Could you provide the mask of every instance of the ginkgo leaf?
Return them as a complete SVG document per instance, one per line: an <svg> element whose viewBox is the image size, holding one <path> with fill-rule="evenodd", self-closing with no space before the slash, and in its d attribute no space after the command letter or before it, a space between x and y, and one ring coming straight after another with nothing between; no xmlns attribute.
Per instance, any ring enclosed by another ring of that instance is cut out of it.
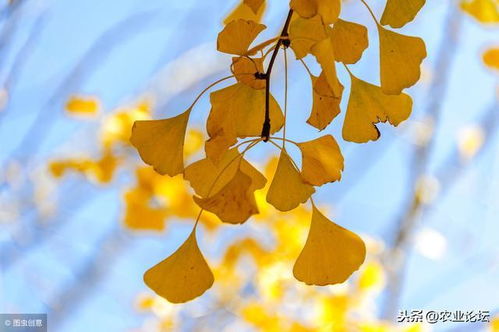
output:
<svg viewBox="0 0 499 332"><path fill-rule="evenodd" d="M344 140L360 143L378 139L380 135L379 131L375 125L376 123L389 121L392 125L396 126L401 122L408 118L412 109L412 99L408 95L403 93L399 95L388 95L384 93L381 88L361 80L350 74L351 80L351 90L342 132Z"/></svg>
<svg viewBox="0 0 499 332"><path fill-rule="evenodd" d="M387 0L387 2L380 21L381 25L388 25L394 28L399 28L403 27L407 23L412 21L420 10L425 4L425 0Z"/></svg>
<svg viewBox="0 0 499 332"><path fill-rule="evenodd" d="M341 0L290 0L290 8L298 13L298 15L304 18L309 18L319 14L325 24L331 24L336 22L340 13L341 9Z"/></svg>
<svg viewBox="0 0 499 332"><path fill-rule="evenodd" d="M421 38L403 35L394 32L378 26L380 50L380 60L381 86L384 92L388 94L399 95L402 90L415 84L420 79L420 64L427 54L424 42Z"/></svg>
<svg viewBox="0 0 499 332"><path fill-rule="evenodd" d="M363 52L368 46L368 38L367 29L365 26L355 23L346 21L339 19L334 25L331 31L331 38L334 50L335 60L347 64L352 64L357 62L361 57Z"/></svg>
<svg viewBox="0 0 499 332"><path fill-rule="evenodd" d="M221 52L238 55L245 55L249 47L260 32L264 30L266 26L255 22L242 19L238 19L230 22L219 34L217 40L217 50Z"/></svg>
<svg viewBox="0 0 499 332"><path fill-rule="evenodd" d="M495 47L487 50L483 55L483 61L488 67L492 69L499 70L499 47Z"/></svg>
<svg viewBox="0 0 499 332"><path fill-rule="evenodd" d="M245 174L251 178L251 183L250 190L254 191L263 188L266 183L266 179L260 172L244 159L240 160L238 149L234 148L227 151L217 165L209 158L202 159L186 167L184 173L185 180L189 181L191 186L199 197L207 197L219 192L235 175L239 169Z"/></svg>
<svg viewBox="0 0 499 332"><path fill-rule="evenodd" d="M251 8L254 13L256 14L261 7L265 2L265 0L243 0L244 3Z"/></svg>
<svg viewBox="0 0 499 332"><path fill-rule="evenodd" d="M194 230L183 244L170 256L145 272L144 277L144 281L155 293L173 303L180 303L188 301L201 295L212 286L214 279L213 275L210 269L198 247L195 230Z"/></svg>
<svg viewBox="0 0 499 332"><path fill-rule="evenodd" d="M328 37L325 27L319 15L317 15L309 19L301 18L294 19L290 24L289 29L289 37L291 42L290 45L294 52L297 59L301 59L311 52L312 46L318 42Z"/></svg>
<svg viewBox="0 0 499 332"><path fill-rule="evenodd" d="M207 198L194 197L195 202L202 208L215 214L219 217L222 222L234 224L244 223L252 215L258 213L258 207L257 207L253 191L251 191L252 179L240 170L238 170L232 179L214 195Z"/></svg>
<svg viewBox="0 0 499 332"><path fill-rule="evenodd" d="M313 88L313 103L312 110L308 119L307 118L307 123L316 128L322 130L328 126L331 122L340 112L340 103L343 90L343 87L340 83L341 93L339 97L335 97L331 90L323 73L318 77L311 75L311 77Z"/></svg>
<svg viewBox="0 0 499 332"><path fill-rule="evenodd" d="M266 87L266 83L265 79L258 79L255 75L264 73L263 62L263 58L236 57L235 57L234 57L232 61L232 70L237 80L255 89L263 89Z"/></svg>
<svg viewBox="0 0 499 332"><path fill-rule="evenodd" d="M332 42L330 38L327 38L313 45L310 52L316 57L317 61L321 66L324 74L334 96L340 98L342 91L341 85L337 77L335 60L335 56Z"/></svg>
<svg viewBox="0 0 499 332"><path fill-rule="evenodd" d="M461 9L467 13L472 16L477 20L482 23L490 24L499 23L499 4L497 0L463 0L460 4Z"/></svg>
<svg viewBox="0 0 499 332"><path fill-rule="evenodd" d="M260 22L265 11L266 6L265 3L260 7L256 14L253 11L243 0L231 11L223 21L224 25L226 25L231 22L235 20L242 19L251 21Z"/></svg>
<svg viewBox="0 0 499 332"><path fill-rule="evenodd" d="M237 83L223 89L211 93L210 98L212 107L207 122L207 130L210 138L206 143L205 148L207 156L213 160L218 161L225 151L237 141L237 137L260 136L265 116L265 90L260 90L254 89L242 83ZM271 121L271 134L276 132L282 127L284 120L282 112L278 104L274 98L270 96L269 112Z"/></svg>
<svg viewBox="0 0 499 332"><path fill-rule="evenodd" d="M304 182L299 172L293 165L289 156L286 151L282 150L280 156L279 161L272 181L267 193L266 199L268 203L272 204L275 208L281 211L288 211L294 209L301 203L305 203L315 191L312 186Z"/></svg>
<svg viewBox="0 0 499 332"><path fill-rule="evenodd" d="M344 165L344 160L339 147L335 139L330 135L326 135L307 142L298 143L298 146L302 154L302 169L301 174L304 181L315 186L320 186L326 183L340 180Z"/></svg>
<svg viewBox="0 0 499 332"><path fill-rule="evenodd" d="M183 149L187 125L191 109L189 109L184 112L174 117L160 120L141 120L134 123L130 140L132 144L138 151L143 161L152 166L160 174L174 176L183 172L184 168L183 161Z"/></svg>
<svg viewBox="0 0 499 332"><path fill-rule="evenodd" d="M330 285L344 282L352 273L359 269L365 259L366 249L364 242L358 235L340 226L329 220L313 205L312 220L307 240L303 249L296 261L293 269L293 273L296 279L310 285Z"/></svg>

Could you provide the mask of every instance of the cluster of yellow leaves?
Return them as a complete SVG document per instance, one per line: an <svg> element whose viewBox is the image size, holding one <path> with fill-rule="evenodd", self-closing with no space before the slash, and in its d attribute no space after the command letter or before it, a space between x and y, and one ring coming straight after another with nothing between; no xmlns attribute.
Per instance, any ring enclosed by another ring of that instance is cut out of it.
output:
<svg viewBox="0 0 499 332"><path fill-rule="evenodd" d="M97 99L92 97L78 96L71 96L65 105L66 111L70 113L70 114L88 116L93 116L97 114L99 109L99 104Z"/></svg>
<svg viewBox="0 0 499 332"><path fill-rule="evenodd" d="M495 24L499 23L499 0L462 0L460 4L462 10L473 17L478 21L484 24Z"/></svg>
<svg viewBox="0 0 499 332"><path fill-rule="evenodd" d="M195 192L194 200L201 210L213 213L224 223L241 224L260 212L261 205L257 204L258 191L266 187L265 201L280 211L291 211L310 199L312 203L311 223L308 238L295 263L293 273L298 280L314 285L329 285L343 282L363 263L366 254L364 242L357 235L327 219L316 207L311 198L316 186L340 180L344 162L339 146L333 136L325 135L307 142L293 142L284 137L273 137L285 124L286 118L277 102L270 93L270 75L275 58L281 47L291 47L300 61L310 54L323 70L317 77L309 71L313 93L313 106L307 123L320 130L324 130L339 113L343 87L337 76L336 62L342 63L350 74L351 82L350 96L343 126L343 139L360 143L378 139L380 135L375 123L388 121L395 126L409 117L412 107L412 99L401 91L415 84L420 77L420 65L426 54L424 42L419 38L400 34L388 29L384 25L399 28L411 21L424 4L424 0L407 2L388 0L380 23L363 0L378 28L380 51L380 87L366 82L353 75L347 65L358 62L369 43L366 26L340 19L341 0L291 0L289 13L281 36L254 45L258 35L267 27L259 22L265 6L265 0L243 0L225 21L225 26L217 37L217 50L233 56L231 70L236 83L210 93L211 108L206 124L208 139L205 144L205 158L185 166L184 160L186 135L189 120L199 96L190 107L176 116L157 120L141 120L134 123L130 140L144 162L152 166L157 173L174 177L181 175L188 181ZM213 284L213 275L198 246L196 235L197 219L193 231L184 243L170 256L146 272L144 280L156 293L172 302L185 302L202 294ZM245 153L263 140L269 140L280 149L280 155L271 182L245 159ZM301 170L285 148L286 141L300 149L302 158Z"/></svg>

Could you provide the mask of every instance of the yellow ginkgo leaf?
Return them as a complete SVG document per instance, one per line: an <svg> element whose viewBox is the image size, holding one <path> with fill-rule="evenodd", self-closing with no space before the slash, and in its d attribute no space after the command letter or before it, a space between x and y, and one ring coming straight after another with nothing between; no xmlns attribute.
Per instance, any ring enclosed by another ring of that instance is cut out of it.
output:
<svg viewBox="0 0 499 332"><path fill-rule="evenodd" d="M96 115L99 109L99 105L98 100L92 97L75 96L70 97L65 106L67 112L78 115L89 115L91 116Z"/></svg>
<svg viewBox="0 0 499 332"><path fill-rule="evenodd" d="M420 10L425 4L425 0L387 0L387 2L383 13L380 22L383 25L388 25L394 28L399 28L403 27L407 23L412 21Z"/></svg>
<svg viewBox="0 0 499 332"><path fill-rule="evenodd" d="M341 0L290 0L290 6L293 10L297 12L299 16L305 18L309 18L319 14L325 24L331 24L336 22L340 13L341 9Z"/></svg>
<svg viewBox="0 0 499 332"><path fill-rule="evenodd" d="M144 275L144 281L155 293L173 303L182 303L193 299L201 295L212 286L214 279L213 275L210 269L198 247L195 230L194 230L187 239L173 254L150 269Z"/></svg>
<svg viewBox="0 0 499 332"><path fill-rule="evenodd" d="M265 0L243 0L244 3L251 8L254 13L256 14L264 3L265 3Z"/></svg>
<svg viewBox="0 0 499 332"><path fill-rule="evenodd" d="M203 197L211 196L220 191L235 175L239 169L251 178L251 183L250 190L254 191L263 188L266 183L266 178L255 168L248 162L244 158L241 160L237 149L234 148L227 151L216 165L211 159L207 158L198 161L186 167L184 173L184 179L188 181L198 196Z"/></svg>
<svg viewBox="0 0 499 332"><path fill-rule="evenodd" d="M211 159L218 162L228 148L237 142L237 137L242 138L252 136L260 136L265 116L265 90L260 90L254 89L242 83L237 83L223 89L211 93L210 98L212 107L207 122L207 130L210 138L206 143L205 148L207 156ZM270 134L275 133L282 127L284 119L282 112L278 104L274 98L270 95L270 111L271 127Z"/></svg>
<svg viewBox="0 0 499 332"><path fill-rule="evenodd" d="M222 222L234 224L244 223L251 216L258 213L258 209L256 203L254 194L251 190L252 181L251 178L240 170L238 170L232 179L214 195L207 198L194 197L195 202L202 208L215 214L219 217Z"/></svg>
<svg viewBox="0 0 499 332"><path fill-rule="evenodd" d="M219 34L217 40L217 50L221 52L238 55L245 55L249 47L260 32L264 30L266 26L255 22L242 19L238 19L230 22Z"/></svg>
<svg viewBox="0 0 499 332"><path fill-rule="evenodd" d="M488 67L492 69L499 70L499 47L495 47L487 50L483 55L483 61Z"/></svg>
<svg viewBox="0 0 499 332"><path fill-rule="evenodd" d="M287 152L283 150L280 155L279 161L272 181L267 193L266 201L271 204L280 211L288 211L294 209L301 203L305 203L315 191L312 186L304 182L300 174L293 164Z"/></svg>
<svg viewBox="0 0 499 332"><path fill-rule="evenodd" d="M226 25L231 22L235 20L242 19L256 22L260 22L265 11L266 6L265 3L261 6L255 14L251 8L242 0L227 16L223 21L224 25Z"/></svg>
<svg viewBox="0 0 499 332"><path fill-rule="evenodd" d="M337 77L335 59L335 55L332 42L330 38L327 38L313 45L310 52L316 57L317 61L321 66L323 72L332 92L335 97L340 97L342 92L342 88L340 83Z"/></svg>
<svg viewBox="0 0 499 332"><path fill-rule="evenodd" d="M147 120L135 121L132 130L130 141L138 151L143 161L152 166L160 174L174 176L183 172L184 168L183 161L183 148L187 125L191 109L189 109L184 112L174 117L160 120Z"/></svg>
<svg viewBox="0 0 499 332"><path fill-rule="evenodd" d="M341 93L339 97L335 97L330 88L323 73L318 77L311 75L311 77L313 88L313 103L312 110L308 119L307 118L307 123L316 128L322 130L328 126L331 122L340 112L340 103L343 90L343 87L340 83Z"/></svg>
<svg viewBox="0 0 499 332"><path fill-rule="evenodd" d="M367 29L365 26L355 23L346 21L339 19L334 25L331 31L331 38L334 50L335 60L347 64L352 64L357 62L361 57L363 52L368 46L368 40Z"/></svg>
<svg viewBox="0 0 499 332"><path fill-rule="evenodd" d="M388 95L384 93L381 88L361 80L350 74L351 80L351 90L342 132L344 140L360 143L364 143L370 140L377 140L380 135L379 131L375 125L376 123L389 121L392 125L396 126L401 122L408 118L412 109L412 99L408 95L403 93L399 95Z"/></svg>
<svg viewBox="0 0 499 332"><path fill-rule="evenodd" d="M266 85L265 79L257 78L256 75L264 73L263 62L263 58L237 57L234 57L232 61L232 71L238 81L243 83L255 89L264 89Z"/></svg>
<svg viewBox="0 0 499 332"><path fill-rule="evenodd" d="M302 154L302 169L301 174L304 181L315 186L320 186L326 183L340 180L344 165L344 160L339 147L335 139L330 135L326 135L307 142L298 143L298 146Z"/></svg>
<svg viewBox="0 0 499 332"><path fill-rule="evenodd" d="M296 261L293 269L293 273L296 279L310 285L330 285L344 282L351 274L359 268L364 261L366 252L365 244L359 236L327 219L315 206L313 206L312 219L309 234L303 249Z"/></svg>
<svg viewBox="0 0 499 332"><path fill-rule="evenodd" d="M317 15L309 19L301 18L296 18L290 23L289 30L290 45L298 60L309 54L312 47L314 45L318 42L328 37L325 27L319 15Z"/></svg>
<svg viewBox="0 0 499 332"><path fill-rule="evenodd" d="M381 87L386 94L396 95L400 94L402 90L415 84L420 79L420 64L427 54L424 42L421 38L403 35L386 29L378 25L380 52Z"/></svg>
<svg viewBox="0 0 499 332"><path fill-rule="evenodd" d="M460 4L461 9L467 13L472 16L477 20L482 23L490 24L494 24L499 23L499 0L463 0Z"/></svg>

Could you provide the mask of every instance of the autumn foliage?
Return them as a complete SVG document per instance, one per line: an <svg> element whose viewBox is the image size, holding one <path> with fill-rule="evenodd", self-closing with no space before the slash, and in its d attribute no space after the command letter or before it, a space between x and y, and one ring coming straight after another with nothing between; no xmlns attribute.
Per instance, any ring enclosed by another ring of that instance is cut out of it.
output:
<svg viewBox="0 0 499 332"><path fill-rule="evenodd" d="M369 44L367 28L360 24L340 19L341 0L292 0L281 34L269 40L257 42L257 37L267 27L259 22L260 13L265 5L264 1L245 1L229 17L217 40L217 50L232 56L231 75L215 82L202 92L188 108L176 116L164 119L135 121L130 142L135 146L144 162L150 165L161 175L175 176L181 173L195 191L194 201L201 209L191 234L176 252L146 272L144 278L146 284L161 296L172 302L184 302L199 296L213 284L213 275L197 244L196 233L199 217L204 210L213 213L224 223L241 224L259 212L254 193L266 186L267 178L244 158L246 152L265 141L273 144L280 151L278 164L267 190L266 201L280 211L289 211L310 200L313 207L308 238L294 266L293 272L296 279L311 285L327 285L344 282L364 262L366 251L364 243L359 236L327 219L313 203L314 187L340 180L344 165L344 160L335 138L328 134L306 142L294 142L286 137L287 101L283 110L271 93L270 80L274 63L280 50L284 49L287 65L286 49L290 46L298 60L307 68L313 93L313 105L307 123L320 131L326 128L340 112L340 103L343 96L343 84L338 80L336 63L340 63L350 73L351 89L343 127L343 140L361 143L376 140L381 136L375 123L387 121L395 126L408 118L412 108L412 100L403 90L415 84L420 76L420 64L426 56L425 43L419 38L400 34L385 27L399 28L413 20L425 1L410 2L389 0L379 22L367 4L362 1L376 23L379 37L380 75L381 86L377 86L357 78L348 67L358 61ZM211 110L206 125L209 138L205 143L206 158L184 166L184 143L190 117L197 102L203 93L217 84L228 79L236 79L235 84L210 93ZM302 153L301 170L286 149L286 143L296 145ZM310 54L323 70L317 75L313 75L303 59Z"/></svg>

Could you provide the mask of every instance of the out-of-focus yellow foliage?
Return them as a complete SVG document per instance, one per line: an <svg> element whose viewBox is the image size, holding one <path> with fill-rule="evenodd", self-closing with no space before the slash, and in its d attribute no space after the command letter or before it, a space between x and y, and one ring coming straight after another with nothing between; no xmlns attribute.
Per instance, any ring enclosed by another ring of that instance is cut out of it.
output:
<svg viewBox="0 0 499 332"><path fill-rule="evenodd" d="M499 23L499 0L462 0L460 4L462 10L466 12L480 22L486 24L495 24Z"/></svg>
<svg viewBox="0 0 499 332"><path fill-rule="evenodd" d="M96 98L92 97L79 96L75 95L70 97L65 106L66 111L73 115L94 116L98 113L99 109L99 103Z"/></svg>
<svg viewBox="0 0 499 332"><path fill-rule="evenodd" d="M495 70L499 70L499 47L492 47L485 51L482 56L484 64L490 68Z"/></svg>
<svg viewBox="0 0 499 332"><path fill-rule="evenodd" d="M484 129L479 126L469 126L459 131L458 136L458 149L462 160L466 161L471 160L481 148L485 140L485 136Z"/></svg>
<svg viewBox="0 0 499 332"><path fill-rule="evenodd" d="M151 102L144 100L131 107L118 109L109 116L104 118L101 129L101 137L102 143L106 148L116 144L129 145L129 141L133 124L137 120L145 120L150 119L151 109Z"/></svg>
<svg viewBox="0 0 499 332"><path fill-rule="evenodd" d="M499 332L499 315L497 315L491 319L489 329L492 332Z"/></svg>
<svg viewBox="0 0 499 332"><path fill-rule="evenodd" d="M72 158L52 161L49 165L49 169L53 176L57 178L60 178L65 175L68 171L72 171L80 173L99 183L107 183L111 181L116 170L120 162L120 158L113 153L110 149L106 149L100 159L95 160L88 158Z"/></svg>

